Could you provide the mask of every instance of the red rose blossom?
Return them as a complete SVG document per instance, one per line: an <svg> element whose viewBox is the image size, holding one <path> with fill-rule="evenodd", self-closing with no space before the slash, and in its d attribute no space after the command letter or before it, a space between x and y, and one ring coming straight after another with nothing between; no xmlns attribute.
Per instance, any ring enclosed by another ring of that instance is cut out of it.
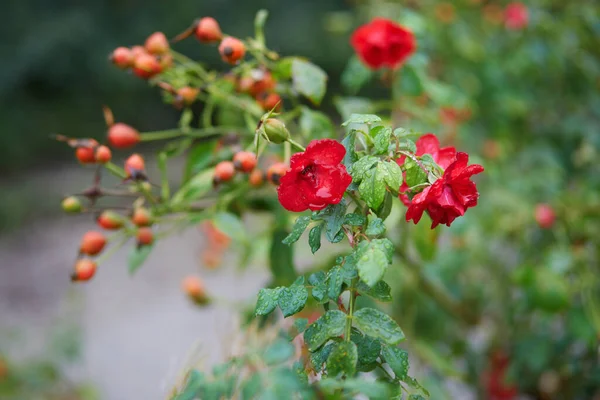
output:
<svg viewBox="0 0 600 400"><path fill-rule="evenodd" d="M452 146L441 148L438 138L433 133L427 133L419 138L416 142L416 155L421 156L425 154L430 154L435 162L445 170L456 158L456 149ZM399 196L400 199L407 207L410 206L410 200L406 194L401 193ZM400 192L406 192L409 188L404 180L400 188ZM402 156L396 161L400 166L405 162L406 156Z"/></svg>
<svg viewBox="0 0 600 400"><path fill-rule="evenodd" d="M421 219L423 212L427 211L432 220L432 230L439 224L444 224L448 226L458 217L463 215L467 209L476 205L479 195L475 184L470 180L470 176L483 172L483 166L475 164L468 166L468 157L467 153L457 152L455 161L449 165L442 177L436 180L431 186L414 196L406 213L406 221L414 220L415 225Z"/></svg>
<svg viewBox="0 0 600 400"><path fill-rule="evenodd" d="M406 28L390 20L382 18L375 18L371 22L356 29L351 38L351 43L360 59L371 69L378 69L384 67L394 68L404 63L407 58L415 52L416 48L416 41L412 32Z"/></svg>
<svg viewBox="0 0 600 400"><path fill-rule="evenodd" d="M303 152L297 153L292 156L290 162L290 168L281 179L278 189L278 198L283 207L289 211L300 212L309 209L315 211L320 210L331 204L336 204L340 202L346 189L353 180L342 163L346 150L342 144L332 139L313 140Z"/></svg>
<svg viewBox="0 0 600 400"><path fill-rule="evenodd" d="M519 2L515 2L507 5L504 12L504 19L505 25L507 29L515 30L519 30L525 28L528 23L528 11L527 7L523 4Z"/></svg>

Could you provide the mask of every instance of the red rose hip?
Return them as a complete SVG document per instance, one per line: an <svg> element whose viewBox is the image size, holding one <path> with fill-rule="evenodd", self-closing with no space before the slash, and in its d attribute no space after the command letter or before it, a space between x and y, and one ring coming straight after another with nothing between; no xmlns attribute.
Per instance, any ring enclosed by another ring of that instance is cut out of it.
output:
<svg viewBox="0 0 600 400"><path fill-rule="evenodd" d="M137 207L134 211L131 219L134 224L139 227L149 226L152 224L152 220L151 215L149 210L143 207Z"/></svg>
<svg viewBox="0 0 600 400"><path fill-rule="evenodd" d="M124 47L119 47L114 50L110 56L110 61L114 64L119 68L124 69L131 67L133 64L134 59L134 55L131 49Z"/></svg>
<svg viewBox="0 0 600 400"><path fill-rule="evenodd" d="M80 246L80 253L94 256L92 255L97 255L102 251L106 244L106 238L102 233L94 231L88 231L83 237Z"/></svg>
<svg viewBox="0 0 600 400"><path fill-rule="evenodd" d="M195 29L195 35L200 42L207 43L217 42L217 41L221 40L222 34L220 27L218 23L214 18L210 17L204 17L197 21Z"/></svg>
<svg viewBox="0 0 600 400"><path fill-rule="evenodd" d="M78 147L75 152L76 157L81 164L90 164L95 163L96 159L95 158L95 153L94 148L90 147Z"/></svg>
<svg viewBox="0 0 600 400"><path fill-rule="evenodd" d="M134 61L133 70L134 74L143 79L148 79L156 75L162 71L162 68L160 64L158 59L153 55L147 53L143 53L136 57Z"/></svg>
<svg viewBox="0 0 600 400"><path fill-rule="evenodd" d="M97 268L97 264L93 261L88 259L80 259L76 261L74 268L74 272L71 277L72 281L87 281L91 279L95 274Z"/></svg>
<svg viewBox="0 0 600 400"><path fill-rule="evenodd" d="M144 171L145 173L145 164L144 160L142 156L134 152L127 160L126 159L124 168L127 176L136 180L145 178Z"/></svg>
<svg viewBox="0 0 600 400"><path fill-rule="evenodd" d="M254 169L251 173L249 177L249 181L250 185L254 187L258 187L262 185L264 182L264 172L258 169Z"/></svg>
<svg viewBox="0 0 600 400"><path fill-rule="evenodd" d="M235 64L244 57L246 50L244 43L238 39L233 37L227 37L222 40L219 46L219 52L223 61L224 61L230 64Z"/></svg>
<svg viewBox="0 0 600 400"><path fill-rule="evenodd" d="M267 180L275 185L279 185L281 178L285 175L289 168L287 164L283 163L275 163L270 166L267 170Z"/></svg>
<svg viewBox="0 0 600 400"><path fill-rule="evenodd" d="M541 228L546 229L550 229L554 224L556 217L553 208L548 204L538 204L535 208L535 217L536 221Z"/></svg>
<svg viewBox="0 0 600 400"><path fill-rule="evenodd" d="M155 32L146 39L145 44L146 49L149 53L158 55L166 53L169 51L169 44L168 40L165 35L161 32Z"/></svg>
<svg viewBox="0 0 600 400"><path fill-rule="evenodd" d="M122 123L116 123L109 128L108 133L108 141L112 147L119 149L123 149L131 147L139 143L140 139L140 135L138 131L132 127L126 124Z"/></svg>
<svg viewBox="0 0 600 400"><path fill-rule="evenodd" d="M235 167L233 162L227 161L223 161L218 163L215 167L214 174L214 183L226 182L231 180L235 174Z"/></svg>
<svg viewBox="0 0 600 400"><path fill-rule="evenodd" d="M97 220L98 225L103 228L107 230L116 230L121 228L124 224L123 217L115 212L108 210L101 213Z"/></svg>
<svg viewBox="0 0 600 400"><path fill-rule="evenodd" d="M138 229L136 236L138 245L140 246L149 245L153 243L154 239L153 233L150 227L142 227Z"/></svg>
<svg viewBox="0 0 600 400"><path fill-rule="evenodd" d="M257 161L256 156L254 153L246 151L242 151L235 154L233 160L234 165L237 170L247 173L251 172L257 165Z"/></svg>
<svg viewBox="0 0 600 400"><path fill-rule="evenodd" d="M95 154L95 161L103 164L108 162L112 160L112 154L111 150L106 146L102 145L96 149Z"/></svg>

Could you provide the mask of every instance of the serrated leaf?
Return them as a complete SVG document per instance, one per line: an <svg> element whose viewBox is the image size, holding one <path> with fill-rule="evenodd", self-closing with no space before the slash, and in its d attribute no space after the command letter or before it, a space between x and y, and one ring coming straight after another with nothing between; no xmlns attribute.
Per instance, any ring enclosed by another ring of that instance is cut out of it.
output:
<svg viewBox="0 0 600 400"><path fill-rule="evenodd" d="M328 272L326 281L328 290L327 293L329 298L335 300L340 296L342 289L343 279L343 275L340 266L335 266Z"/></svg>
<svg viewBox="0 0 600 400"><path fill-rule="evenodd" d="M363 371L376 361L379 356L381 348L380 342L376 339L369 336L363 335L359 332L353 331L351 336L351 340L355 343L357 347L358 357L357 369Z"/></svg>
<svg viewBox="0 0 600 400"><path fill-rule="evenodd" d="M304 339L309 351L313 352L327 342L330 338L339 336L343 334L345 328L346 314L338 310L331 310L328 311L307 328L304 334Z"/></svg>
<svg viewBox="0 0 600 400"><path fill-rule="evenodd" d="M246 230L242 222L239 217L231 213L225 212L218 212L213 218L213 223L216 229L217 229L235 241L241 243L247 242Z"/></svg>
<svg viewBox="0 0 600 400"><path fill-rule="evenodd" d="M391 263L393 259L394 250L394 246L393 244L389 239L385 238L379 238L377 239L373 239L369 242L371 246L375 246L379 248L385 253L389 263Z"/></svg>
<svg viewBox="0 0 600 400"><path fill-rule="evenodd" d="M255 309L255 315L258 316L268 315L277 307L279 295L281 288L270 289L264 288L259 290L257 302Z"/></svg>
<svg viewBox="0 0 600 400"><path fill-rule="evenodd" d="M320 249L321 245L321 236L322 232L323 224L321 224L314 226L309 232L309 243L311 250L313 254L317 252Z"/></svg>
<svg viewBox="0 0 600 400"><path fill-rule="evenodd" d="M356 266L356 255L354 252L344 258L344 262L341 267L342 275L343 273L344 280L348 282L358 276L358 272Z"/></svg>
<svg viewBox="0 0 600 400"><path fill-rule="evenodd" d="M388 127L381 126L377 126L372 128L370 132L374 139L374 149L375 154L384 154L388 153L390 144L390 140L392 133L392 129Z"/></svg>
<svg viewBox="0 0 600 400"><path fill-rule="evenodd" d="M323 271L319 271L310 275L308 280L310 285L313 286L312 291L312 295L315 300L320 303L326 302L329 300L327 295L328 289L326 282L327 276Z"/></svg>
<svg viewBox="0 0 600 400"><path fill-rule="evenodd" d="M242 399L254 399L259 393L263 389L262 374L252 374L247 380L242 383L241 387Z"/></svg>
<svg viewBox="0 0 600 400"><path fill-rule="evenodd" d="M363 179L360 184L358 189L361 197L371 209L377 209L383 202L386 191L385 178L381 168L381 163L377 163L375 167L366 171Z"/></svg>
<svg viewBox="0 0 600 400"><path fill-rule="evenodd" d="M314 139L335 137L335 129L333 124L327 115L319 111L312 110L307 107L302 107L299 119L299 125L302 132L305 136Z"/></svg>
<svg viewBox="0 0 600 400"><path fill-rule="evenodd" d="M364 124L369 125L381 123L382 121L380 117L376 115L372 114L358 114L354 113L342 124L343 128L351 124Z"/></svg>
<svg viewBox="0 0 600 400"><path fill-rule="evenodd" d="M430 397L430 394L416 379L409 376L406 376L402 381L406 383L408 385L410 389L411 395L416 396L422 396L428 398Z"/></svg>
<svg viewBox="0 0 600 400"><path fill-rule="evenodd" d="M405 337L401 329L395 321L386 314L378 310L371 308L362 308L355 312L353 317L353 321L356 327L360 329L365 334L379 339L387 344L394 345L402 341Z"/></svg>
<svg viewBox="0 0 600 400"><path fill-rule="evenodd" d="M299 333L300 333L304 332L308 325L308 319L306 318L298 318L294 320L294 326L298 332Z"/></svg>
<svg viewBox="0 0 600 400"><path fill-rule="evenodd" d="M378 157L368 155L361 158L356 161L352 166L350 173L353 179L353 182L360 183L365 177L366 173L374 167L379 161Z"/></svg>
<svg viewBox="0 0 600 400"><path fill-rule="evenodd" d="M392 300L391 289L389 285L385 281L381 280L380 281L371 287L370 287L363 282L359 282L357 288L358 292L364 296L369 296L379 301L388 302Z"/></svg>
<svg viewBox="0 0 600 400"><path fill-rule="evenodd" d="M311 353L310 358L312 365L316 372L320 372L322 369L325 362L329 356L334 345L334 343L330 343L322 347L316 351Z"/></svg>
<svg viewBox="0 0 600 400"><path fill-rule="evenodd" d="M329 241L334 242L338 234L342 229L343 222L345 213L347 206L344 198L340 203L328 206L324 209L320 211L313 213L313 219L321 220L325 220L325 230L326 236Z"/></svg>
<svg viewBox="0 0 600 400"><path fill-rule="evenodd" d="M288 231L277 229L273 233L269 255L269 265L273 278L273 284L280 286L287 286L293 283L297 276L294 265L293 255L294 247L283 244L282 240L288 236Z"/></svg>
<svg viewBox="0 0 600 400"><path fill-rule="evenodd" d="M282 241L285 244L289 245L298 241L301 236L312 220L310 216L299 216L296 220L289 235Z"/></svg>
<svg viewBox="0 0 600 400"><path fill-rule="evenodd" d="M349 60L342 74L341 79L342 86L351 94L356 94L364 84L365 84L373 77L374 73L361 62L355 54Z"/></svg>
<svg viewBox="0 0 600 400"><path fill-rule="evenodd" d="M406 378L408 373L409 367L409 361L407 352L395 346L389 346L385 344L382 347L381 356L390 367L394 373L396 378L402 380Z"/></svg>
<svg viewBox="0 0 600 400"><path fill-rule="evenodd" d="M285 318L297 313L303 309L308 299L308 292L305 286L303 277L300 277L294 284L289 287L285 287L281 288L278 298L278 304Z"/></svg>
<svg viewBox="0 0 600 400"><path fill-rule="evenodd" d="M345 215L343 224L353 226L361 226L365 224L366 220L365 216L361 214L355 213L350 213L352 214L347 214Z"/></svg>
<svg viewBox="0 0 600 400"><path fill-rule="evenodd" d="M404 167L406 172L405 177L406 184L410 187L422 184L427 182L427 172L423 168L410 158L407 158L404 163Z"/></svg>
<svg viewBox="0 0 600 400"><path fill-rule="evenodd" d="M389 262L385 252L380 248L369 243L362 249L361 249L357 256L357 267L359 276L362 282L371 287L381 280L387 269L389 264Z"/></svg>
<svg viewBox="0 0 600 400"><path fill-rule="evenodd" d="M377 210L374 210L376 215L382 219L383 220L384 220L390 215L394 201L397 197L392 195L390 192L386 192L383 203L380 206Z"/></svg>
<svg viewBox="0 0 600 400"><path fill-rule="evenodd" d="M342 374L345 376L351 377L355 374L358 357L357 347L355 343L343 341L335 344L327 360L327 370L328 376L333 377Z"/></svg>
<svg viewBox="0 0 600 400"><path fill-rule="evenodd" d="M268 365L280 364L290 359L294 355L295 351L294 347L289 341L282 339L278 339L273 343L268 346L265 350L263 356L263 361Z"/></svg>
<svg viewBox="0 0 600 400"><path fill-rule="evenodd" d="M412 153L416 153L417 149L415 142L413 140L406 138L405 138L400 141L400 146L399 146L401 150L407 150Z"/></svg>
<svg viewBox="0 0 600 400"><path fill-rule="evenodd" d="M214 190L213 186L214 168L209 168L211 169L204 170L191 177L173 196L171 200L171 205L176 205L185 202L197 199Z"/></svg>
<svg viewBox="0 0 600 400"><path fill-rule="evenodd" d="M356 139L356 131L352 130L345 136L341 143L346 149L346 153L342 162L346 168L348 172L350 172L353 164L355 162L358 160L358 156L356 153L355 145Z"/></svg>
<svg viewBox="0 0 600 400"><path fill-rule="evenodd" d="M402 171L399 165L394 161L385 161L381 163L385 176L385 181L389 188L397 194L402 183L403 177Z"/></svg>
<svg viewBox="0 0 600 400"><path fill-rule="evenodd" d="M378 236L384 234L386 230L385 224L384 224L383 220L377 217L370 216L369 218L369 222L365 231L366 236Z"/></svg>
<svg viewBox="0 0 600 400"><path fill-rule="evenodd" d="M308 61L296 58L292 62L292 80L294 89L299 93L303 95L313 102L314 104L319 105L326 92L327 74L319 67Z"/></svg>
<svg viewBox="0 0 600 400"><path fill-rule="evenodd" d="M143 264L151 252L155 245L151 244L150 245L138 246L132 247L128 257L128 270L130 274L135 273Z"/></svg>

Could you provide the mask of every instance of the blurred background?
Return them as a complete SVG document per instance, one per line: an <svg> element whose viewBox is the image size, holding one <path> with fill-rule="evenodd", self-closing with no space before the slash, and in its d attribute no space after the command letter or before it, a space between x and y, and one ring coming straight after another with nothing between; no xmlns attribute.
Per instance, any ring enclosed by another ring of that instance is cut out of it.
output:
<svg viewBox="0 0 600 400"><path fill-rule="evenodd" d="M599 261L600 229L600 5L593 1L532 0L524 2L528 11L527 23L517 29L506 25L506 1L463 0L459 1L260 1L176 2L23 0L4 4L0 41L3 55L0 70L0 333L0 354L19 374L26 398L100 398L105 399L164 398L190 351L199 351L209 365L227 352L214 344L237 331L236 313L227 307L197 310L179 292L180 277L197 270L204 233L195 230L161 242L146 266L131 280L124 267L126 253L117 253L90 286L74 287L67 280L80 235L90 228L90 217L62 217L58 206L63 195L89 183L91 171L76 165L69 148L48 138L52 134L103 139L106 130L100 107L110 105L117 119L144 131L175 127L180 113L163 104L155 89L111 66L106 57L116 46L142 43L149 34L160 29L170 37L186 29L197 16L214 16L228 34L250 36L254 14L261 7L271 12L265 30L269 47L284 55L305 55L328 72L330 93L389 99L389 91L375 78L357 94L342 78L352 51L348 41L353 28L380 14L408 25L418 37L419 51L407 72L427 64L427 75L404 76L401 87L413 117L403 117L408 126L438 133L447 142L467 151L487 169L480 182L481 204L445 232L445 241L425 230L412 232L418 253L428 273L479 312L501 348L522 357L514 365L532 398L597 399L600 373L596 354L600 320ZM420 356L434 366L432 376L447 374L454 367L426 349L450 356L482 350L466 348L465 327L421 294L411 292L415 282L398 276L400 295L406 297L395 306L402 322L413 324L425 347ZM207 274L207 285L232 293L234 300L253 299L257 289L268 280L268 273L259 267L237 272L234 258L226 258L218 274ZM175 46L181 53L221 68L218 54L190 39ZM551 230L543 229L535 211L538 204L548 204L558 220ZM335 121L341 120L339 101L329 94L324 106ZM471 383L484 367L480 358L469 365ZM540 389L541 377L567 391ZM418 106L424 95L435 105Z"/></svg>

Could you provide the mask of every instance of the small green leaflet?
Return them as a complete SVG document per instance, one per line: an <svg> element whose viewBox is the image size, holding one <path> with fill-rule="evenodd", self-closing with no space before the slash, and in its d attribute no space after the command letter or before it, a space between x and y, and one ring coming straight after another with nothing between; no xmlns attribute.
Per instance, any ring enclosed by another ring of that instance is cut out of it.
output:
<svg viewBox="0 0 600 400"><path fill-rule="evenodd" d="M309 243L311 250L313 254L317 252L320 249L321 245L321 239L322 229L324 224L320 224L315 226L309 231Z"/></svg>
<svg viewBox="0 0 600 400"><path fill-rule="evenodd" d="M342 290L343 280L343 275L340 266L335 266L328 272L327 277L327 294L330 299L335 300L340 296Z"/></svg>
<svg viewBox="0 0 600 400"><path fill-rule="evenodd" d="M328 311L305 330L304 335L304 339L310 352L313 352L323 345L331 338L339 336L343 334L345 328L346 314L338 310L332 310Z"/></svg>
<svg viewBox="0 0 600 400"><path fill-rule="evenodd" d="M244 243L247 242L246 231L244 226L239 217L231 213L225 212L220 212L215 215L213 219L213 223L217 229L234 240L240 243Z"/></svg>
<svg viewBox="0 0 600 400"><path fill-rule="evenodd" d="M258 294L258 298L255 310L255 316L267 315L273 311L276 307L278 303L279 293L281 291L281 287L273 289L268 289L264 288L260 290Z"/></svg>
<svg viewBox="0 0 600 400"><path fill-rule="evenodd" d="M153 243L149 245L139 246L133 247L128 257L128 270L130 274L134 273L140 268L147 258L151 252L154 246Z"/></svg>
<svg viewBox="0 0 600 400"><path fill-rule="evenodd" d="M365 224L366 220L365 216L361 214L355 213L350 213L352 214L347 214L345 215L343 224L353 226L361 226Z"/></svg>
<svg viewBox="0 0 600 400"><path fill-rule="evenodd" d="M299 93L303 95L316 105L319 105L326 92L327 74L322 69L308 61L297 58L296 57L292 62L292 80L294 89Z"/></svg>
<svg viewBox="0 0 600 400"><path fill-rule="evenodd" d="M365 231L366 236L378 236L384 234L386 230L383 220L377 217L371 216L369 216L369 222Z"/></svg>
<svg viewBox="0 0 600 400"><path fill-rule="evenodd" d="M371 287L373 286L382 279L390 263L384 249L371 242L367 242L361 242L361 246L364 243L366 244L359 247L357 251L357 266L359 277L367 286Z"/></svg>
<svg viewBox="0 0 600 400"><path fill-rule="evenodd" d="M379 339L384 342L391 345L395 345L405 338L404 334L396 322L386 314L378 310L371 308L362 308L355 312L353 319L355 326L365 334Z"/></svg>
<svg viewBox="0 0 600 400"><path fill-rule="evenodd" d="M355 374L358 357L357 347L355 343L343 341L335 344L327 360L327 368L328 376L333 377L342 374L350 377Z"/></svg>
<svg viewBox="0 0 600 400"><path fill-rule="evenodd" d="M343 198L340 203L328 206L323 210L313 213L312 220L325 220L325 233L328 240L334 243L339 242L343 236L342 227L347 206L345 201Z"/></svg>
<svg viewBox="0 0 600 400"><path fill-rule="evenodd" d="M360 332L353 330L351 337L352 342L356 344L358 352L358 363L357 368L362 371L369 369L371 369L371 364L375 363L380 354L381 346L379 341L369 336L363 335Z"/></svg>
<svg viewBox="0 0 600 400"><path fill-rule="evenodd" d="M316 351L311 353L310 358L312 364L316 372L320 372L322 369L325 362L329 356L334 345L334 343L330 343L322 347Z"/></svg>
<svg viewBox="0 0 600 400"><path fill-rule="evenodd" d="M409 367L408 353L405 351L395 346L390 346L383 344L381 353L382 357L385 361L390 367L394 373L397 379L403 380L406 379L408 373Z"/></svg>
<svg viewBox="0 0 600 400"><path fill-rule="evenodd" d="M351 124L364 124L368 125L377 124L382 122L381 118L376 115L372 114L356 114L354 113L350 115L349 119L342 124L343 128Z"/></svg>
<svg viewBox="0 0 600 400"><path fill-rule="evenodd" d="M369 296L379 301L388 302L392 300L391 289L389 285L385 281L381 280L371 287L363 282L359 282L357 287L358 291L361 295Z"/></svg>
<svg viewBox="0 0 600 400"><path fill-rule="evenodd" d="M353 164L358 158L355 148L356 136L356 131L352 129L344 138L341 143L345 147L346 151L343 161L343 163L349 173Z"/></svg>
<svg viewBox="0 0 600 400"><path fill-rule="evenodd" d="M310 285L313 286L312 291L312 296L317 302L322 303L329 301L329 299L327 295L328 289L326 282L327 277L324 271L320 271L310 275L308 279Z"/></svg>
<svg viewBox="0 0 600 400"><path fill-rule="evenodd" d="M427 182L427 172L421 165L417 164L413 159L407 158L404 163L404 168L406 172L406 178L405 176L406 184L411 187Z"/></svg>
<svg viewBox="0 0 600 400"><path fill-rule="evenodd" d="M301 216L296 219L293 227L291 232L283 241L283 243L289 245L298 241L301 236L310 223L312 217L308 216Z"/></svg>
<svg viewBox="0 0 600 400"><path fill-rule="evenodd" d="M385 178L381 168L381 163L378 162L375 168L367 170L359 186L358 190L362 198L371 209L377 209L382 203L384 199L386 191Z"/></svg>
<svg viewBox="0 0 600 400"><path fill-rule="evenodd" d="M374 150L375 154L383 155L388 153L390 144L390 140L392 133L392 129L388 127L381 126L377 126L372 128L370 132L374 139Z"/></svg>
<svg viewBox="0 0 600 400"><path fill-rule="evenodd" d="M353 177L353 181L357 183L361 182L365 177L366 173L372 168L379 162L379 158L374 156L368 155L357 160L352 166L351 170L349 171Z"/></svg>
<svg viewBox="0 0 600 400"><path fill-rule="evenodd" d="M278 304L285 318L295 314L303 309L308 299L308 293L306 288L304 285L304 277L300 276L290 287L281 288L278 297Z"/></svg>

